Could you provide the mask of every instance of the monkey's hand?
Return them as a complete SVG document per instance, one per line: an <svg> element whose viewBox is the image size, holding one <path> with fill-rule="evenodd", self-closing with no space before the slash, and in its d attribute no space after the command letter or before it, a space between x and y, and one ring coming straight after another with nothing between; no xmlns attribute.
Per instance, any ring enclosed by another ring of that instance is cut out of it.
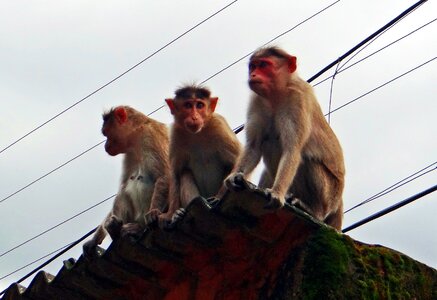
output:
<svg viewBox="0 0 437 300"><path fill-rule="evenodd" d="M97 247L97 243L93 240L89 240L83 244L83 256L87 259L92 259L96 257L97 257L97 250L96 252Z"/></svg>
<svg viewBox="0 0 437 300"><path fill-rule="evenodd" d="M237 172L230 174L225 180L225 184L228 189L235 191L239 191L244 190L245 187L244 182L244 174L241 172Z"/></svg>
<svg viewBox="0 0 437 300"><path fill-rule="evenodd" d="M145 224L148 225L149 225L157 221L158 220L158 216L162 214L161 210L157 209L153 209L149 210L144 217L145 219Z"/></svg>
<svg viewBox="0 0 437 300"><path fill-rule="evenodd" d="M111 216L107 222L105 222L105 228L109 235L111 236L112 240L115 240L119 238L121 233L121 231L123 224L122 220L118 219L115 215Z"/></svg>
<svg viewBox="0 0 437 300"><path fill-rule="evenodd" d="M267 188L266 190L265 188L266 195L268 199L268 203L263 207L266 209L278 209L284 206L285 202L285 196L269 188Z"/></svg>

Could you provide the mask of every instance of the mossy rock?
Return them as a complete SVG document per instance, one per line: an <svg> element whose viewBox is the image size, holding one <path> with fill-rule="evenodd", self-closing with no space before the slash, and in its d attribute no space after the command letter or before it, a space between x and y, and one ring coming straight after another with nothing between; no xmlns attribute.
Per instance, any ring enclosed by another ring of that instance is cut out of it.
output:
<svg viewBox="0 0 437 300"><path fill-rule="evenodd" d="M272 299L398 299L437 299L437 271L405 255L391 249L377 245L368 245L355 241L348 236L341 234L330 228L321 227L319 231L315 234L301 247L292 253L281 272Z"/></svg>

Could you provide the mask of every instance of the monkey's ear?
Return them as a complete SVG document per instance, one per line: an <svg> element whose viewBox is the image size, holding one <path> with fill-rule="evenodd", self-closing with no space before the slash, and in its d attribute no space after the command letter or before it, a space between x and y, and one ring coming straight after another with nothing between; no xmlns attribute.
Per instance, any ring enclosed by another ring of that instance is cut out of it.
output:
<svg viewBox="0 0 437 300"><path fill-rule="evenodd" d="M218 98L219 97L211 97L210 100L210 105L209 105L211 112L214 112L217 104Z"/></svg>
<svg viewBox="0 0 437 300"><path fill-rule="evenodd" d="M126 122L127 118L127 112L125 108L123 107L117 107L114 111L114 113L115 117L118 122L118 123L122 124Z"/></svg>
<svg viewBox="0 0 437 300"><path fill-rule="evenodd" d="M297 58L295 56L291 56L291 54L288 59L288 67L290 74L296 71L297 67Z"/></svg>
<svg viewBox="0 0 437 300"><path fill-rule="evenodd" d="M165 100L167 104L170 109L172 116L175 112L175 107L174 100L170 98L169 98L165 99Z"/></svg>

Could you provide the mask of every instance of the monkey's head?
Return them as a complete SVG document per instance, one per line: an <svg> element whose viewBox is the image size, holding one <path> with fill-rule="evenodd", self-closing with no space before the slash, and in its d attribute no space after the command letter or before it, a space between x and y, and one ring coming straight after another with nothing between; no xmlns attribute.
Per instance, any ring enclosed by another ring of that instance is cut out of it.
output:
<svg viewBox="0 0 437 300"><path fill-rule="evenodd" d="M217 97L210 97L210 91L206 88L194 85L189 85L176 90L174 99L169 98L165 100L170 109L175 121L174 124L179 127L191 133L195 134L200 132L208 122L209 119L215 109L218 99Z"/></svg>
<svg viewBox="0 0 437 300"><path fill-rule="evenodd" d="M105 145L105 150L109 155L114 156L119 154L128 152L131 149L134 142L135 132L138 127L139 120L136 120L136 116L142 118L146 117L141 113L128 106L118 106L103 114L102 134L107 138Z"/></svg>
<svg viewBox="0 0 437 300"><path fill-rule="evenodd" d="M296 71L296 57L288 54L288 53L281 49L276 47L268 47L257 50L251 57L249 63L249 78L248 82L250 89L260 96L270 98L276 96L277 93L285 91L291 75Z"/></svg>

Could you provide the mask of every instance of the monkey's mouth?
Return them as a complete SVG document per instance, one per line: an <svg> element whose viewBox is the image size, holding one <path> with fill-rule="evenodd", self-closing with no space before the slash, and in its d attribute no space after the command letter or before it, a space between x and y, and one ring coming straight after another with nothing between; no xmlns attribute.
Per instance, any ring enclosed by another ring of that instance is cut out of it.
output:
<svg viewBox="0 0 437 300"><path fill-rule="evenodd" d="M196 134L200 132L202 128L200 125L196 124L187 124L186 126L187 130L194 134Z"/></svg>
<svg viewBox="0 0 437 300"><path fill-rule="evenodd" d="M262 84L262 81L258 80L249 80L249 86L253 86Z"/></svg>

